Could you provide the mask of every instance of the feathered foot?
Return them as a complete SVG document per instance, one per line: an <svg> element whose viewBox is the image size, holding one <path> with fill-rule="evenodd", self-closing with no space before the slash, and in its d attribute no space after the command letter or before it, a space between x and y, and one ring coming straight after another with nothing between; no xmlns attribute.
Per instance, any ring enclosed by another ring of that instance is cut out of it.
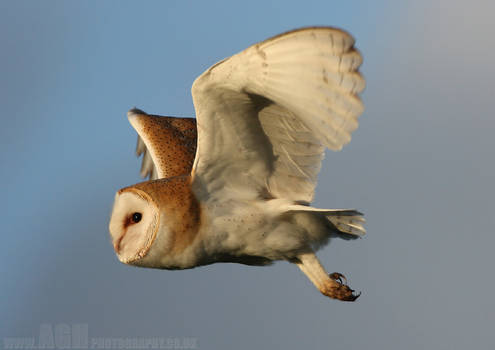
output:
<svg viewBox="0 0 495 350"><path fill-rule="evenodd" d="M318 289L322 294L331 298L346 301L354 301L359 297L361 293L357 294L354 294L354 290L347 285L347 280L344 275L335 272L329 275L327 274L314 253L307 253L299 256L296 263L301 270L302 270Z"/></svg>

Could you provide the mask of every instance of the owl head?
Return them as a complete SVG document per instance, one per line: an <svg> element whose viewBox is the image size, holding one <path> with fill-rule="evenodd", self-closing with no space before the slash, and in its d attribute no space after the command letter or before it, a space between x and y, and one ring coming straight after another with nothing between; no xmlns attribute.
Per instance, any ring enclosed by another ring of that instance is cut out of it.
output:
<svg viewBox="0 0 495 350"><path fill-rule="evenodd" d="M116 194L109 226L110 235L115 252L122 263L144 267L165 268L173 268L180 263L179 258L189 245L190 246L196 234L195 228L199 222L198 205L189 189L189 179L186 175L177 177L144 182L121 189Z"/></svg>

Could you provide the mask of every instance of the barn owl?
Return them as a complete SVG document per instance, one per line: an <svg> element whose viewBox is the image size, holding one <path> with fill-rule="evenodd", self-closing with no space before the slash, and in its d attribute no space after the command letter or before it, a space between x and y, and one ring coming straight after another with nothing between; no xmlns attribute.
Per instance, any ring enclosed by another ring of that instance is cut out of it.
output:
<svg viewBox="0 0 495 350"><path fill-rule="evenodd" d="M137 266L164 269L186 269L218 262L231 262L252 265L268 265L277 260L284 260L297 265L323 295L344 301L353 301L359 296L347 284L345 277L339 273L328 274L314 253L333 237L356 238L365 234L363 214L353 209L319 209L310 206L314 193L325 148L337 151L350 141L352 132L358 127L358 117L364 110L358 95L366 85L358 70L363 58L354 47L354 39L344 31L328 27L313 27L290 31L254 45L239 53L214 64L194 81L191 89L197 119L152 116L135 108L128 112L128 119L138 134L137 154L143 154L141 175L149 180L119 190L116 194L109 228L114 249L121 262Z"/></svg>

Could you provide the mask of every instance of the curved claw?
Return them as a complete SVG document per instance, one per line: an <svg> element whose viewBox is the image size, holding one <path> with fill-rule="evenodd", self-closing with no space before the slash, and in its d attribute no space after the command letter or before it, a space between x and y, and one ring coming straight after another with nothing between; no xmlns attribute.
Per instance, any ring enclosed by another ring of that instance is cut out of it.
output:
<svg viewBox="0 0 495 350"><path fill-rule="evenodd" d="M361 293L360 291L358 294L353 294L354 292L354 290L350 289L351 293L351 294L344 297L344 298L338 300L347 301L354 301L358 298L360 297Z"/></svg>
<svg viewBox="0 0 495 350"><path fill-rule="evenodd" d="M347 281L346 277L343 274L336 272L329 274L329 277L334 280L342 284L347 285Z"/></svg>

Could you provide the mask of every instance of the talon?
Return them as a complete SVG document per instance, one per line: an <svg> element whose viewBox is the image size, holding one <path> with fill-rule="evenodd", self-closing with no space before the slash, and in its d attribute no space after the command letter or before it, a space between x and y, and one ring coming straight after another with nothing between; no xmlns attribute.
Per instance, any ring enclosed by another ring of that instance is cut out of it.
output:
<svg viewBox="0 0 495 350"><path fill-rule="evenodd" d="M329 274L329 277L334 280L339 282L340 284L347 285L347 281L346 277L343 274L336 272Z"/></svg>
<svg viewBox="0 0 495 350"><path fill-rule="evenodd" d="M355 294L353 289L350 288L347 284L347 280L345 276L337 272L328 274L321 265L314 253L306 253L298 256L296 263L301 270L305 273L322 294L328 297L344 301L354 301L362 294L360 293Z"/></svg>
<svg viewBox="0 0 495 350"><path fill-rule="evenodd" d="M329 296L329 297L343 301L354 301L361 295L361 291L359 294L354 294L354 290L343 284L339 284L339 285L335 287L331 287L330 289L325 295Z"/></svg>
<svg viewBox="0 0 495 350"><path fill-rule="evenodd" d="M357 293L359 294L353 294L345 299L341 299L341 300L346 301L355 301L361 294L361 292ZM354 290L351 291L354 292Z"/></svg>
<svg viewBox="0 0 495 350"><path fill-rule="evenodd" d="M329 275L331 280L335 281L333 285L326 287L329 288L322 292L323 294L328 296L332 298L344 301L355 301L362 293L354 294L355 291L348 286L346 277L339 273L335 272Z"/></svg>

